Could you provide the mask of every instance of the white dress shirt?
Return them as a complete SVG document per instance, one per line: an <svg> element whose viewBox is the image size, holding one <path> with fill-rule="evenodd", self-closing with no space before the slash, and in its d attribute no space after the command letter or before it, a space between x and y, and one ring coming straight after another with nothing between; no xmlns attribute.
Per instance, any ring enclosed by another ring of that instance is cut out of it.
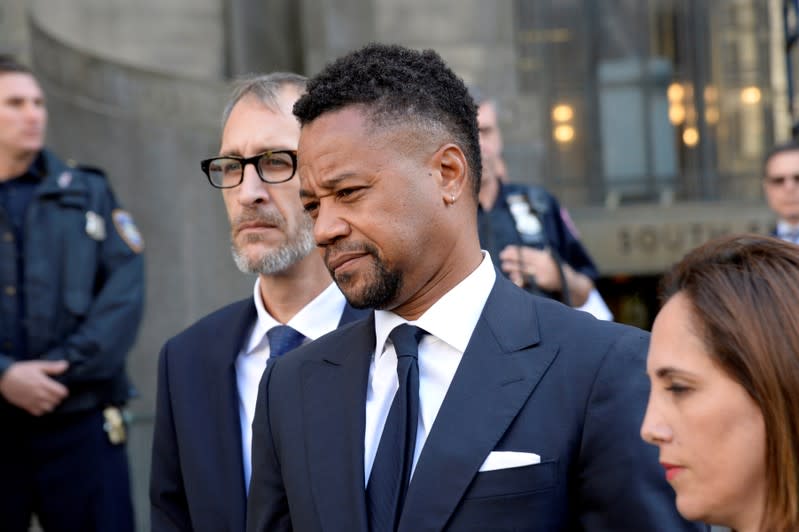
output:
<svg viewBox="0 0 799 532"><path fill-rule="evenodd" d="M416 443L412 467L413 472L425 442L494 284L496 275L491 259L487 252L483 252L483 259L478 268L436 302L416 321L410 323L391 311L375 311L376 349L370 366L366 402L365 450L364 459L366 486L372 468L381 436L391 404L398 389L397 358L393 345L388 339L390 332L401 323L409 323L420 327L429 333L421 339L418 354L420 403Z"/></svg>
<svg viewBox="0 0 799 532"><path fill-rule="evenodd" d="M790 242L799 244L799 238L795 235L799 235L799 226L795 226L791 224L786 221L781 219L777 224L777 236L781 239Z"/></svg>
<svg viewBox="0 0 799 532"><path fill-rule="evenodd" d="M270 354L268 339L266 333L272 328L282 324L271 316L265 308L260 293L260 277L255 283L253 296L257 313L257 319L242 350L237 357L235 365L239 403L239 409L245 485L248 491L251 474L251 460L252 426L259 384ZM309 342L337 328L347 301L336 285L331 281L330 285L289 320L287 324L304 335Z"/></svg>

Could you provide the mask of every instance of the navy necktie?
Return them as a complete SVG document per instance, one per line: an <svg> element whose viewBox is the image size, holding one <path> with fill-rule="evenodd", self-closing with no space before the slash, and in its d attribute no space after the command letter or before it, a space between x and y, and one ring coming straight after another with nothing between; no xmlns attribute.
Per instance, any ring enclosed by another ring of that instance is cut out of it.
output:
<svg viewBox="0 0 799 532"><path fill-rule="evenodd" d="M300 346L306 337L291 327L286 325L279 325L272 328L266 332L270 348L270 358L281 356L287 352L292 350Z"/></svg>
<svg viewBox="0 0 799 532"><path fill-rule="evenodd" d="M367 485L366 494L370 532L383 532L394 531L398 525L410 478L416 439L419 403L418 341L426 332L418 327L407 324L402 324L394 329L389 336L393 343L397 356L397 367L399 386L389 411Z"/></svg>

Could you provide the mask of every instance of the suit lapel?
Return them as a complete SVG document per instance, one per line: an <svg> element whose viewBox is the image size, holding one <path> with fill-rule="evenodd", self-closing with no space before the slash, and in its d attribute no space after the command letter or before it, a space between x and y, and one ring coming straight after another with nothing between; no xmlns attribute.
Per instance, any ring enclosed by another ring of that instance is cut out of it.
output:
<svg viewBox="0 0 799 532"><path fill-rule="evenodd" d="M341 348L337 352L325 353L320 360L306 362L302 370L303 378L302 391L309 473L311 486L322 523L336 523L337 528L350 531L367 530L364 491L364 451L365 405L369 366L375 347L374 314L368 318L352 325L347 335L340 338Z"/></svg>
<svg viewBox="0 0 799 532"><path fill-rule="evenodd" d="M215 417L218 421L217 437L219 454L208 459L220 461L222 476L218 491L226 500L225 505L230 509L227 513L230 519L228 525L230 530L243 530L245 526L246 506L246 494L244 482L241 431L235 362L252 325L258 317L253 301L249 298L233 309L227 327L214 331L218 339L209 348L218 354L211 358L216 362L211 371L221 377L220 384L217 388L217 412Z"/></svg>
<svg viewBox="0 0 799 532"><path fill-rule="evenodd" d="M353 307L348 303L346 303L341 318L338 325L340 327L347 324L364 318L370 315L372 311L369 309L357 309Z"/></svg>
<svg viewBox="0 0 799 532"><path fill-rule="evenodd" d="M503 278L498 277L429 434L418 461L409 489L398 530L405 531L443 529L484 460L495 447L557 354L556 348L535 347L540 340L533 299Z"/></svg>

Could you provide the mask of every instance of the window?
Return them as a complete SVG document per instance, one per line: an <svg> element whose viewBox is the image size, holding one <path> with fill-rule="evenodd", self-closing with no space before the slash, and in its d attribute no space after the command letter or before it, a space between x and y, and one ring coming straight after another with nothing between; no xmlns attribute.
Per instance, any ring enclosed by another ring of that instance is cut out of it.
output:
<svg viewBox="0 0 799 532"><path fill-rule="evenodd" d="M522 101L539 109L540 127L534 133L542 143L539 180L565 197L570 204L609 204L687 200L759 199L759 180L763 155L788 126L784 89L774 90L784 80L779 2L755 0L619 0L611 3L592 0L557 0L550 2L515 1L518 93ZM512 147L509 142L508 157L524 157L523 141Z"/></svg>

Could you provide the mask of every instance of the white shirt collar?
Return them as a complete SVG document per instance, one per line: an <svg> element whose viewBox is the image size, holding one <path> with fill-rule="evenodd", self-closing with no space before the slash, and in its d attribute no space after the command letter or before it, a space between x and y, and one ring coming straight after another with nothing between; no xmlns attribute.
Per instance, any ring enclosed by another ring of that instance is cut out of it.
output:
<svg viewBox="0 0 799 532"><path fill-rule="evenodd" d="M391 331L397 326L403 323L410 323L418 326L463 354L466 348L496 279L496 272L488 252L483 251L483 259L476 269L437 301L422 315L415 321L409 322L391 311L377 310L375 314L376 356L380 356L384 350L385 343Z"/></svg>
<svg viewBox="0 0 799 532"><path fill-rule="evenodd" d="M780 236L784 235L793 234L799 232L799 225L793 225L784 220L780 219L777 224L777 235Z"/></svg>
<svg viewBox="0 0 799 532"><path fill-rule="evenodd" d="M311 340L315 339L337 328L347 300L331 279L330 285L289 320L287 324ZM254 285L253 296L257 314L257 319L243 354L250 354L259 347L268 331L281 323L274 319L266 309L262 300L260 290L260 277L258 277Z"/></svg>

